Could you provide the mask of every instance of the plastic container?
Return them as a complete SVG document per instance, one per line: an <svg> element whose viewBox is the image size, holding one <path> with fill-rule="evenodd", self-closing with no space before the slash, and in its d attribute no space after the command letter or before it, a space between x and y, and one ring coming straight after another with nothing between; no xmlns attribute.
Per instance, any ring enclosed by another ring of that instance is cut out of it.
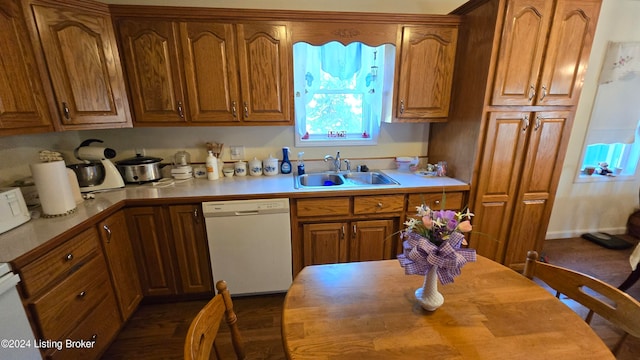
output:
<svg viewBox="0 0 640 360"><path fill-rule="evenodd" d="M305 174L305 167L303 158L304 152L300 152L298 153L297 166L297 171L298 175L302 175Z"/></svg>
<svg viewBox="0 0 640 360"><path fill-rule="evenodd" d="M396 161L397 171L408 172L414 171L419 162L418 157L396 157Z"/></svg>
<svg viewBox="0 0 640 360"><path fill-rule="evenodd" d="M283 174L290 174L292 170L291 161L290 163L289 156L289 148L287 147L282 148L283 153L283 157L282 161L280 165L280 172Z"/></svg>

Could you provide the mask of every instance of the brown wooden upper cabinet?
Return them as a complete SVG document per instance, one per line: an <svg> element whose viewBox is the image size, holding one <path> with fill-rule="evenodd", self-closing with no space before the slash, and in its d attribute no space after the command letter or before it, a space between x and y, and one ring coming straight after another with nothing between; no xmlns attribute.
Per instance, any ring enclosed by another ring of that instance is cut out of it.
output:
<svg viewBox="0 0 640 360"><path fill-rule="evenodd" d="M0 102L0 135L10 135L31 132L45 132L54 130L42 85L41 77L38 72L34 53L21 6L19 0L0 0L0 43L3 44L0 53Z"/></svg>
<svg viewBox="0 0 640 360"><path fill-rule="evenodd" d="M32 1L31 5L46 62L48 72L54 92L55 104L60 120L61 130L73 130L97 128L131 127L131 121L123 76L116 41L106 4L102 10L98 9L100 4L91 3L85 8L78 5L70 6L60 2L42 1Z"/></svg>
<svg viewBox="0 0 640 360"><path fill-rule="evenodd" d="M454 70L458 31L457 26L429 25L422 26L403 26L402 31L402 38L398 56L399 62L396 66L395 92L394 111L395 117L394 121L418 121L426 119L446 121L449 112L449 108Z"/></svg>
<svg viewBox="0 0 640 360"><path fill-rule="evenodd" d="M226 125L254 123L260 125L292 123L291 96L291 44L286 25L279 23L262 22L239 24L198 21L177 22L169 20L154 20L131 18L116 19L135 117L135 125Z"/></svg>
<svg viewBox="0 0 640 360"><path fill-rule="evenodd" d="M494 88L491 105L576 105L583 83L583 79L590 52L601 0L511 0L507 8L499 51L500 60L496 69Z"/></svg>

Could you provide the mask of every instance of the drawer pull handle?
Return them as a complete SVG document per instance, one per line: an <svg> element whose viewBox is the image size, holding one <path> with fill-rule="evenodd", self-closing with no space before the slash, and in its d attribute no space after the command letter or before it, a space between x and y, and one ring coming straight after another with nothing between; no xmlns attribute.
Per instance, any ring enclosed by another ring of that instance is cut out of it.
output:
<svg viewBox="0 0 640 360"><path fill-rule="evenodd" d="M108 226L109 225L104 225L103 228L106 231L107 235L107 243L109 244L111 239L112 233L112 232Z"/></svg>
<svg viewBox="0 0 640 360"><path fill-rule="evenodd" d="M383 207L383 203L382 202L378 202L377 207L382 208Z"/></svg>
<svg viewBox="0 0 640 360"><path fill-rule="evenodd" d="M435 203L437 205L441 204L440 203L440 200L436 200Z"/></svg>
<svg viewBox="0 0 640 360"><path fill-rule="evenodd" d="M74 257L72 253L70 253L66 255L65 258L68 262L69 261L73 260Z"/></svg>
<svg viewBox="0 0 640 360"><path fill-rule="evenodd" d="M81 291L78 295L79 298L82 298L86 296L86 291Z"/></svg>

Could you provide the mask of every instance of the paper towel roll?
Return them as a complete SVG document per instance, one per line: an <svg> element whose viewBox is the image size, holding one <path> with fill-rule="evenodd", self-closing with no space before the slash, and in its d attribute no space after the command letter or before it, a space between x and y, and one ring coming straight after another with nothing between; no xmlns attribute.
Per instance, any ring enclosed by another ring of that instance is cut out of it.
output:
<svg viewBox="0 0 640 360"><path fill-rule="evenodd" d="M30 168L39 196L44 216L55 216L66 215L76 210L76 204L65 165L64 161L54 161L52 162L31 164Z"/></svg>

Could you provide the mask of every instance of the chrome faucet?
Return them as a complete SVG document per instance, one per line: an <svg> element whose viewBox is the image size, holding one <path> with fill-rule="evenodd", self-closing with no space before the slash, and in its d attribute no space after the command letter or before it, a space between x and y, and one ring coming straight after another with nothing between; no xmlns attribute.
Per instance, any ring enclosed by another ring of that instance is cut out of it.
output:
<svg viewBox="0 0 640 360"><path fill-rule="evenodd" d="M329 155L327 155L324 157L324 161L333 160L334 168L334 169L336 172L340 172L341 170L341 163L340 152L338 151L335 158L333 156Z"/></svg>

